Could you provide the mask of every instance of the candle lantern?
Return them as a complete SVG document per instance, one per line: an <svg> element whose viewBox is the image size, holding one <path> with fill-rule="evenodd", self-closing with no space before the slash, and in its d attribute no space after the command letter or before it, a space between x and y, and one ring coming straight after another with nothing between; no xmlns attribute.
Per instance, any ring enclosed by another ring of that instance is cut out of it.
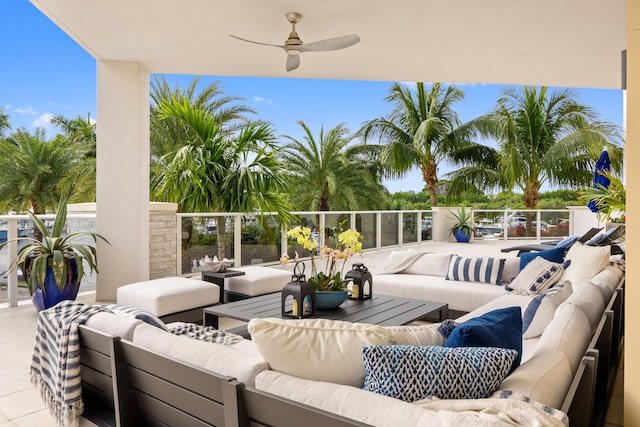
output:
<svg viewBox="0 0 640 427"><path fill-rule="evenodd" d="M350 299L364 300L372 298L372 275L363 263L354 263L352 269L345 275L345 279L351 279L352 281L351 288L349 294Z"/></svg>
<svg viewBox="0 0 640 427"><path fill-rule="evenodd" d="M290 282L283 287L281 295L281 314L283 318L297 318L299 319L313 316L315 313L315 291L313 285L306 281L304 273L305 265L301 262L296 262L294 269L294 273ZM292 297L292 309L287 311L286 307L287 297Z"/></svg>

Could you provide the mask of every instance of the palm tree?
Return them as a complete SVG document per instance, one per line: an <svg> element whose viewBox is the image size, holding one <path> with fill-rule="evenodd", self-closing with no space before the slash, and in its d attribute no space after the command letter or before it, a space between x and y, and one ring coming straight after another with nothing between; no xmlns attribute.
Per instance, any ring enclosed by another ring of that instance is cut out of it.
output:
<svg viewBox="0 0 640 427"><path fill-rule="evenodd" d="M61 115L56 115L51 119L51 123L59 128L63 131L62 137L67 139L68 143L68 149L73 152L74 158L72 166L66 175L61 181L61 186L68 189L70 194L72 194L72 201L79 202L95 201L96 193L96 124L91 120L89 112L86 118L79 116L73 119L69 119Z"/></svg>
<svg viewBox="0 0 640 427"><path fill-rule="evenodd" d="M381 162L388 172L390 177L402 177L416 166L420 168L426 186L430 194L431 206L437 206L437 198L436 189L438 181L437 165L450 157L451 153L460 147L465 141L454 138L454 131L459 123L458 116L452 108L453 104L464 99L464 93L454 86L445 86L440 83L434 83L430 91L426 90L424 82L417 82L415 95L409 87L396 82L392 86L386 100L394 104L392 112L385 118L379 118L364 123L359 133L366 141L372 137L377 137L381 145L371 148L379 153Z"/></svg>
<svg viewBox="0 0 640 427"><path fill-rule="evenodd" d="M279 155L289 174L289 191L299 210L319 210L317 211L375 209L381 207L386 199L386 191L380 182L374 164L360 154L360 147L347 147L353 138L343 123L325 133L322 127L316 140L308 126L302 121L297 121L306 133L302 141L289 136L285 136L289 141Z"/></svg>
<svg viewBox="0 0 640 427"><path fill-rule="evenodd" d="M72 164L74 155L67 149L67 142L62 138L55 138L51 141L45 141L45 130L38 128L32 135L25 129L20 129L11 135L8 140L0 140L0 209L6 211L13 210L19 212L30 210L35 214L43 214L48 209L53 209L57 206L61 191L60 183Z"/></svg>
<svg viewBox="0 0 640 427"><path fill-rule="evenodd" d="M9 122L9 118L8 114L4 113L4 106L0 106L0 140L6 138L6 132L11 129L11 126Z"/></svg>
<svg viewBox="0 0 640 427"><path fill-rule="evenodd" d="M158 168L162 167L162 173L156 173L151 187L156 199L178 203L182 212L238 212L253 213L257 210L264 212L277 212L278 221L285 226L292 220L287 197L281 192L284 188L280 165L276 157L273 133L268 123L248 121L239 131L232 133L222 127L212 112L205 107L193 105L186 99L173 99L163 101L156 107L159 119L176 120L185 128L184 134L190 137L183 146L159 159ZM221 259L225 256L225 217L217 217L218 255Z"/></svg>
<svg viewBox="0 0 640 427"><path fill-rule="evenodd" d="M186 89L181 89L177 84L174 88L168 83L164 75L154 76L151 89L150 143L152 170L157 162L167 154L174 153L185 145L186 141L196 138L180 120L174 117L161 117L158 111L158 106L173 98L179 102L186 101L195 107L209 111L213 116L213 120L219 124L224 131L232 133L246 122L245 113L256 113L251 108L237 101L243 101L241 97L226 96L220 86L215 82L206 86L198 92L198 85L201 77L196 77L191 81Z"/></svg>
<svg viewBox="0 0 640 427"><path fill-rule="evenodd" d="M547 87L524 87L522 93L513 88L507 88L498 102L494 112L473 120L460 128L464 131L496 140L498 149L476 144L475 148L482 147L485 153L484 162L470 162L463 152L455 156L461 167L450 174L453 180L451 190L455 192L474 184L482 189L499 188L511 190L515 187L524 192L523 203L527 209L535 209L540 198L540 188L546 183L562 187L588 186L592 178L595 163L603 147L607 147L614 163L621 159L621 149L616 146L615 141L618 136L617 128L609 123L598 122L592 108L578 103L575 99L575 93L568 89L549 91Z"/></svg>

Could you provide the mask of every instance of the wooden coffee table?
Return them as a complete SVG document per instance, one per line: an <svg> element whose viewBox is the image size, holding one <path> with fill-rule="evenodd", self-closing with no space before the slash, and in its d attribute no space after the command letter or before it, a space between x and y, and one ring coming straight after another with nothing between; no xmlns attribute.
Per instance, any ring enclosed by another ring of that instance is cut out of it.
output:
<svg viewBox="0 0 640 427"><path fill-rule="evenodd" d="M321 318L387 326L394 326L405 325L427 317L431 318L435 316L440 322L448 316L448 304L436 302L380 295L374 295L371 299L362 301L348 299L339 308L331 310L316 310L314 318ZM204 309L204 325L219 328L218 320L220 316L249 322L252 318L265 318L270 317L281 318L281 293L278 292L235 302L210 306Z"/></svg>

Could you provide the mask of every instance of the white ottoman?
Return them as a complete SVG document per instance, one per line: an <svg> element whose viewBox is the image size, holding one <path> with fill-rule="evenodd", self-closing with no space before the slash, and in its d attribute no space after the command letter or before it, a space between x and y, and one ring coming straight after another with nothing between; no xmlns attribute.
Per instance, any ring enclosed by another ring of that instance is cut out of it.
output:
<svg viewBox="0 0 640 427"><path fill-rule="evenodd" d="M166 277L168 278L155 279L147 281L134 283L122 286L117 289L117 303L142 309L160 317L165 321L202 321L202 307L213 305L220 302L220 290L218 286L210 282L182 277Z"/></svg>
<svg viewBox="0 0 640 427"><path fill-rule="evenodd" d="M233 269L246 272L244 276L238 276L227 278L225 284L225 290L229 292L246 296L252 297L281 291L285 284L291 281L292 273L288 271L274 268L259 266L247 266Z"/></svg>

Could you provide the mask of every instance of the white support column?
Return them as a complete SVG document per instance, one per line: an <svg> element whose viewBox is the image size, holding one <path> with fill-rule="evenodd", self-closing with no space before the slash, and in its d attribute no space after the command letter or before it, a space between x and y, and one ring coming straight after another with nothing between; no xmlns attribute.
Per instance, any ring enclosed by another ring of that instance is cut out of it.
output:
<svg viewBox="0 0 640 427"><path fill-rule="evenodd" d="M7 222L7 241L9 242L7 246L8 256L8 260L13 260L17 258L18 250L18 242L14 240L18 238L18 219L9 219ZM18 278L17 269L7 275L7 283L9 307L16 307L18 302ZM24 278L24 271L23 276Z"/></svg>
<svg viewBox="0 0 640 427"><path fill-rule="evenodd" d="M97 230L112 244L98 243L99 273L97 277L96 296L97 301L115 301L117 287L149 278L149 163L150 159L149 136L150 83L149 72L138 63L128 62L97 61Z"/></svg>

